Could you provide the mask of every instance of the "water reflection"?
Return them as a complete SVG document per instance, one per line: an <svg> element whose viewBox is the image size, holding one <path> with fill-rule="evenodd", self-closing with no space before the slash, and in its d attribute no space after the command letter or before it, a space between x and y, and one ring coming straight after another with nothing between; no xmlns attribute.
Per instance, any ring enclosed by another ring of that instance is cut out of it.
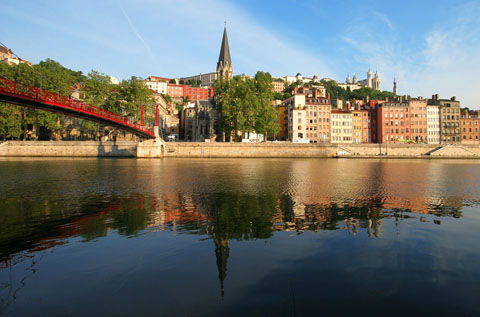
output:
<svg viewBox="0 0 480 317"><path fill-rule="evenodd" d="M1 311L15 301L18 291L35 271L35 265L47 251L71 243L92 243L113 234L130 237L139 237L150 232L173 232L177 234L199 235L199 239L211 239L216 260L221 296L225 294L224 285L226 278L232 240L238 241L274 238L275 232L291 231L297 233L340 230L374 239L382 237L382 227L386 221L401 227L403 222L416 221L421 225L427 222L441 225L444 217L451 219L463 217L462 208L466 205L478 206L477 169L472 169L471 162L446 162L307 160L187 161L121 161L90 161L72 165L69 173L59 172L51 161L3 163L0 167L2 177L0 207L0 272L7 281L0 281ZM12 267L22 263L28 268L16 286L12 278ZM11 164L30 171L21 176L11 174ZM131 169L129 173L117 173L119 167ZM57 182L65 176L68 181Z"/></svg>

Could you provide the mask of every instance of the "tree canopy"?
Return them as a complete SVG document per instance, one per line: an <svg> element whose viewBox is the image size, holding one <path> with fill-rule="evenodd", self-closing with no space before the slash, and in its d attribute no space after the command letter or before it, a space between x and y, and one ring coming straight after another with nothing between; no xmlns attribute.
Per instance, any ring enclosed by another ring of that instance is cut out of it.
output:
<svg viewBox="0 0 480 317"><path fill-rule="evenodd" d="M345 100L354 99L365 99L368 97L371 99L380 100L384 100L387 98L394 99L396 95L392 92L375 90L375 89L367 87L363 87L359 89L351 91L348 89L344 89L338 85L335 81L330 81L322 80L321 83L326 89L327 93L329 93L331 99L340 99Z"/></svg>
<svg viewBox="0 0 480 317"><path fill-rule="evenodd" d="M5 63L0 63L0 76L17 82L57 93L66 96L70 96L72 87L81 82L81 90L84 94L86 103L103 108L109 111L138 120L140 119L141 105L150 105L154 104L153 94L144 83L142 79L133 76L128 80L123 80L120 85L112 84L109 76L93 70L86 76L79 71L75 71L65 68L59 63L50 59L31 66L24 63L17 65L9 65ZM62 116L50 112L2 103L0 107L0 139L26 139L28 131L27 126L32 125L42 129L59 132L62 128ZM81 124L89 130L98 130L98 124L81 119Z"/></svg>
<svg viewBox="0 0 480 317"><path fill-rule="evenodd" d="M236 76L229 80L225 80L221 79L217 80L215 87L216 95L216 102L222 118L221 125L224 132L227 137L236 137L239 132L254 132L266 135L269 134L277 133L279 129L278 118L276 110L272 105L273 97L273 87L271 74L259 71L256 74L254 79L244 78L240 76Z"/></svg>
<svg viewBox="0 0 480 317"><path fill-rule="evenodd" d="M67 69L57 62L47 58L46 60L32 66L22 63L15 65L9 65L5 63L0 63L0 76L15 81L19 83L36 87L64 95L70 96L70 87L77 82L81 82L85 80L85 76L80 72ZM36 110L8 104L2 104L0 107L0 138L5 139L16 139L20 138L25 139L27 136L27 125L35 125L53 131L59 131L62 127L59 115L53 113L40 110Z"/></svg>

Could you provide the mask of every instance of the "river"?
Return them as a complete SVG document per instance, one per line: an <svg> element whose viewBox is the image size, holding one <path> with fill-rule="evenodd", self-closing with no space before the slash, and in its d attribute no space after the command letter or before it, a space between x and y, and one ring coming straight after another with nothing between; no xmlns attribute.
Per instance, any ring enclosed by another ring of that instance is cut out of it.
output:
<svg viewBox="0 0 480 317"><path fill-rule="evenodd" d="M480 164L474 160L276 159L12 159L0 159L0 315L211 315L383 315L479 315L478 296L480 292Z"/></svg>

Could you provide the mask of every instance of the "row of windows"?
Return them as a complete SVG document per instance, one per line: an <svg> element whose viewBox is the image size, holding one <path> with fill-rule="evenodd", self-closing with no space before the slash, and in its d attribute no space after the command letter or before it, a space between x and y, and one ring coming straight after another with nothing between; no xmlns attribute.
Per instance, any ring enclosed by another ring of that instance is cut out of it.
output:
<svg viewBox="0 0 480 317"><path fill-rule="evenodd" d="M403 113L400 113L400 116L397 112L394 117L393 113L392 112L390 115L390 118L404 118ZM413 114L412 113L411 118L422 118L422 114ZM408 114L409 113L405 114L405 118L409 118ZM389 115L387 114L385 114L385 118L389 118ZM425 114L424 113L423 118L427 118L427 115Z"/></svg>
<svg viewBox="0 0 480 317"><path fill-rule="evenodd" d="M331 114L327 111L320 111L319 113L318 111L318 115L321 116L328 116ZM307 111L307 115L314 116L316 117L317 115L317 112L313 112L311 111L308 113Z"/></svg>
<svg viewBox="0 0 480 317"><path fill-rule="evenodd" d="M333 142L338 141L352 141L352 138L348 136L339 137L335 136L333 136L332 139Z"/></svg>
<svg viewBox="0 0 480 317"><path fill-rule="evenodd" d="M443 113L459 113L459 109L443 109Z"/></svg>
<svg viewBox="0 0 480 317"><path fill-rule="evenodd" d="M352 130L350 129L332 129L332 133L341 134L352 134Z"/></svg>
<svg viewBox="0 0 480 317"><path fill-rule="evenodd" d="M352 122L348 121L332 121L332 125L335 126L351 126L352 124Z"/></svg>
<svg viewBox="0 0 480 317"><path fill-rule="evenodd" d="M473 132L471 127L470 129L469 127L469 131L467 132ZM478 128L473 129L476 131L474 132L478 132ZM466 132L466 128L463 128L463 132Z"/></svg>
<svg viewBox="0 0 480 317"><path fill-rule="evenodd" d="M457 115L458 116L451 115L453 116L447 115L448 116L443 115L443 120L459 120L459 116Z"/></svg>
<svg viewBox="0 0 480 317"><path fill-rule="evenodd" d="M311 106L306 106L307 109L312 109L316 110L314 109L321 110L330 110L330 106L313 106L309 105Z"/></svg>
<svg viewBox="0 0 480 317"><path fill-rule="evenodd" d="M307 133L307 137L310 138L322 138L324 139L329 138L329 133Z"/></svg>
<svg viewBox="0 0 480 317"><path fill-rule="evenodd" d="M340 118L347 119L352 116L349 114L332 114L332 116L331 114L332 118Z"/></svg>
<svg viewBox="0 0 480 317"><path fill-rule="evenodd" d="M386 135L385 137L385 141L406 140L410 140L410 136L408 135ZM412 140L418 141L420 142L424 140L422 136L412 136Z"/></svg>
<svg viewBox="0 0 480 317"><path fill-rule="evenodd" d="M478 125L478 121L475 121L475 124L473 125L477 126ZM469 125L471 126L472 125L472 121L469 121ZM464 127L466 124L465 120L463 123Z"/></svg>

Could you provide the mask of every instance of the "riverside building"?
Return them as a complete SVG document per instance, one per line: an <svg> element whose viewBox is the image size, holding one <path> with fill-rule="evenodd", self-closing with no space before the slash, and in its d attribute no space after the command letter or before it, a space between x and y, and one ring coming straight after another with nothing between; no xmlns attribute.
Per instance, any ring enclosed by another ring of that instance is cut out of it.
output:
<svg viewBox="0 0 480 317"><path fill-rule="evenodd" d="M460 102L454 96L449 99L439 99L437 94L432 96L432 99L428 99L428 105L435 105L439 106L440 114L440 142L443 144L456 144L461 142L460 127Z"/></svg>
<svg viewBox="0 0 480 317"><path fill-rule="evenodd" d="M287 130L288 139L295 142L326 143L330 143L330 130L331 104L329 99L324 97L322 91L316 90L311 91L304 88L295 88L293 96L285 100L278 109L285 109L285 119Z"/></svg>
<svg viewBox="0 0 480 317"><path fill-rule="evenodd" d="M377 143L392 143L400 141L410 141L410 120L409 115L410 115L408 103L397 101L399 102L386 102L377 105Z"/></svg>
<svg viewBox="0 0 480 317"><path fill-rule="evenodd" d="M409 99L408 101L410 112L410 137L409 139L417 143L427 143L427 102L422 96L417 99Z"/></svg>
<svg viewBox="0 0 480 317"><path fill-rule="evenodd" d="M480 120L478 117L478 112L475 112L466 110L461 112L460 124L461 144L480 144L479 142L480 132L479 134L480 125Z"/></svg>
<svg viewBox="0 0 480 317"><path fill-rule="evenodd" d="M439 106L435 105L427 105L427 143L430 144L439 144L440 142L440 113Z"/></svg>
<svg viewBox="0 0 480 317"><path fill-rule="evenodd" d="M331 111L331 143L353 143L353 116L351 112L347 110L342 110L336 109Z"/></svg>

